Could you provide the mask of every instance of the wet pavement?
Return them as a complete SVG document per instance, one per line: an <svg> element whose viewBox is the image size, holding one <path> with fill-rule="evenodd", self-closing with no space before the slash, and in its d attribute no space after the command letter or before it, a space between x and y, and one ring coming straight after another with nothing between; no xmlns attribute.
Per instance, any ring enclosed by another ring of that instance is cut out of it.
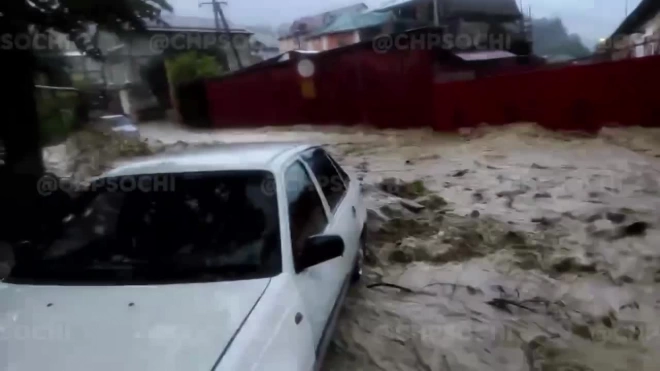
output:
<svg viewBox="0 0 660 371"><path fill-rule="evenodd" d="M530 124L518 124L500 128L481 128L445 135L426 130L394 131L363 128L313 127L266 128L250 130L189 131L170 125L140 125L143 141L134 153L146 155L146 147L160 151L178 151L195 145L221 146L223 142L306 140L326 145L342 164L360 175L370 211L368 264L363 282L350 292L324 370L544 370L658 370L660 364L660 300L660 129L606 128L597 135L553 133ZM95 157L99 146L71 152L71 145L46 150L49 165L59 174L68 174L75 168L80 179L94 173L94 167L111 167L117 154L110 154L111 160L87 160L75 167L69 157Z"/></svg>

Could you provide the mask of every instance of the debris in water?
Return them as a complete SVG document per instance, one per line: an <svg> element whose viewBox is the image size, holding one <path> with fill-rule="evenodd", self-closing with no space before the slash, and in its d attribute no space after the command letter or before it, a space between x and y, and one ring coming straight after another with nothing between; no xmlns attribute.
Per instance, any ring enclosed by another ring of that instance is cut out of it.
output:
<svg viewBox="0 0 660 371"><path fill-rule="evenodd" d="M612 223L619 224L624 222L626 218L626 215L622 213L609 212L606 214L606 218L612 222Z"/></svg>
<svg viewBox="0 0 660 371"><path fill-rule="evenodd" d="M443 207L448 205L447 201L443 198L434 194L426 196L416 199L415 201L420 204L431 210L437 210Z"/></svg>
<svg viewBox="0 0 660 371"><path fill-rule="evenodd" d="M450 175L453 177L461 177L465 175L469 172L469 169L463 169L461 170L456 171Z"/></svg>
<svg viewBox="0 0 660 371"><path fill-rule="evenodd" d="M631 224L620 229L618 236L620 238L632 236L643 236L646 232L649 226L647 222L636 222Z"/></svg>
<svg viewBox="0 0 660 371"><path fill-rule="evenodd" d="M370 284L366 286L367 288L386 287L396 288L400 290L409 293L413 293L414 291L413 290L399 285L388 283L383 282L379 282L379 283Z"/></svg>
<svg viewBox="0 0 660 371"><path fill-rule="evenodd" d="M551 194L547 192L539 192L541 193L537 193L533 196L535 199L544 198L552 198Z"/></svg>
<svg viewBox="0 0 660 371"><path fill-rule="evenodd" d="M552 265L553 270L558 273L570 273L574 272L591 273L596 273L596 267L594 263L589 264L585 264L578 262L576 258L572 257L564 258L557 262Z"/></svg>
<svg viewBox="0 0 660 371"><path fill-rule="evenodd" d="M586 220L586 222L591 223L592 223L598 220L602 219L602 215L600 214L596 214L589 216Z"/></svg>
<svg viewBox="0 0 660 371"><path fill-rule="evenodd" d="M405 252L401 250L393 250L390 254L388 258L390 262L395 263L403 263L405 264L413 262L413 258L412 254Z"/></svg>
<svg viewBox="0 0 660 371"><path fill-rule="evenodd" d="M490 305L496 308L507 312L512 313L509 307L509 305L518 307L527 310L531 312L536 313L534 309L528 307L518 302L512 300L501 298L496 298L486 302L486 304Z"/></svg>
<svg viewBox="0 0 660 371"><path fill-rule="evenodd" d="M399 201L401 205L412 212L417 213L424 209L426 207L425 206L417 202L411 200L405 199L400 199Z"/></svg>
<svg viewBox="0 0 660 371"><path fill-rule="evenodd" d="M379 183L379 188L383 191L401 198L414 199L426 195L428 192L422 180L416 180L412 182L405 182L396 178L387 178Z"/></svg>

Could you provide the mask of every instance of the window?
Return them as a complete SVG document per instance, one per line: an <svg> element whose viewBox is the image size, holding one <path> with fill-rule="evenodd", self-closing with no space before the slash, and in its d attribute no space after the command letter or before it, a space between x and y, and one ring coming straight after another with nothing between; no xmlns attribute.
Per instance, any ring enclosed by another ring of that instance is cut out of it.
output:
<svg viewBox="0 0 660 371"><path fill-rule="evenodd" d="M302 155L303 160L309 165L321 188L331 210L334 211L346 192L346 186L342 177L324 151L318 147L307 152Z"/></svg>
<svg viewBox="0 0 660 371"><path fill-rule="evenodd" d="M273 177L268 171L235 171L165 174L99 179L77 202L71 215L65 219L52 236L45 236L14 266L9 279L36 282L90 282L108 284L157 284L165 282L190 282L234 280L273 276L281 271L281 250L276 196L263 191L263 183Z"/></svg>
<svg viewBox="0 0 660 371"><path fill-rule="evenodd" d="M327 155L328 157L330 161L331 161L335 168L339 173L343 181L346 186L350 183L350 179L348 175L334 159L333 157L328 154Z"/></svg>
<svg viewBox="0 0 660 371"><path fill-rule="evenodd" d="M321 199L311 179L301 162L297 161L288 168L285 174L285 184L289 214L291 241L294 258L294 262L297 262L303 250L305 241L308 237L319 234L323 232L328 222L322 203Z"/></svg>

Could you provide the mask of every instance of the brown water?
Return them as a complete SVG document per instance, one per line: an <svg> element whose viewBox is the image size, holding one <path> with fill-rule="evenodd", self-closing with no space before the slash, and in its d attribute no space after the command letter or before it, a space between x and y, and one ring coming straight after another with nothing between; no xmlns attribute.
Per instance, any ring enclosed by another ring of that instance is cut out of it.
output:
<svg viewBox="0 0 660 371"><path fill-rule="evenodd" d="M254 130L187 131L172 125L143 125L140 130L150 146L175 151L204 143L211 145L237 141L302 140L326 144L342 164L361 175L370 212L369 264L363 283L350 292L324 370L547 370L660 370L660 311L660 129L605 129L596 136L553 133L525 123L500 128L482 128L453 135L434 133L428 130L378 131L366 128L309 127L269 128ZM51 165L64 174L67 152L61 147L47 150ZM399 196L417 200L420 205L404 207ZM381 282L398 285L408 290L389 287L366 287Z"/></svg>

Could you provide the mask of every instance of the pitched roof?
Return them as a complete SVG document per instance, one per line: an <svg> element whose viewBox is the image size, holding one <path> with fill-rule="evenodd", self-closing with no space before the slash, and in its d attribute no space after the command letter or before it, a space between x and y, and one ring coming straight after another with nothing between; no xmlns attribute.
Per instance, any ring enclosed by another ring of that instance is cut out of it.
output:
<svg viewBox="0 0 660 371"><path fill-rule="evenodd" d="M623 34L629 34L633 33L646 22L655 16L660 10L660 1L654 0L642 0L638 6L629 14L614 32L612 36Z"/></svg>
<svg viewBox="0 0 660 371"><path fill-rule="evenodd" d="M367 6L363 3L359 3L347 6L346 6L310 16L301 17L293 21L287 33L282 37L290 36L300 29L304 29L304 33L309 33L314 32L328 25L340 16L344 14L359 13L367 9Z"/></svg>
<svg viewBox="0 0 660 371"><path fill-rule="evenodd" d="M521 12L515 0L454 0L450 1L447 1L447 9L451 14L464 13L469 13L517 17L521 16Z"/></svg>
<svg viewBox="0 0 660 371"><path fill-rule="evenodd" d="M521 13L515 0L438 0L438 6L447 11L450 15L455 14L464 14L468 13L475 14L481 14L503 16L519 17ZM378 8L372 11L386 11L408 6L415 3L426 2L430 2L430 0L391 0L386 2Z"/></svg>
<svg viewBox="0 0 660 371"><path fill-rule="evenodd" d="M365 12L367 13L351 14L344 14L340 16L327 26L315 32L311 36L317 36L327 34L350 31L381 25L394 18L394 15L390 12Z"/></svg>
<svg viewBox="0 0 660 371"><path fill-rule="evenodd" d="M161 19L168 25L164 26L148 20L146 23L148 30L155 31L188 32L215 32L216 28L215 23L215 19L210 17L202 17L180 16L169 13L161 15ZM251 33L251 32L242 27L237 26L230 21L228 21L231 33ZM221 21L220 24L223 33L225 31Z"/></svg>

